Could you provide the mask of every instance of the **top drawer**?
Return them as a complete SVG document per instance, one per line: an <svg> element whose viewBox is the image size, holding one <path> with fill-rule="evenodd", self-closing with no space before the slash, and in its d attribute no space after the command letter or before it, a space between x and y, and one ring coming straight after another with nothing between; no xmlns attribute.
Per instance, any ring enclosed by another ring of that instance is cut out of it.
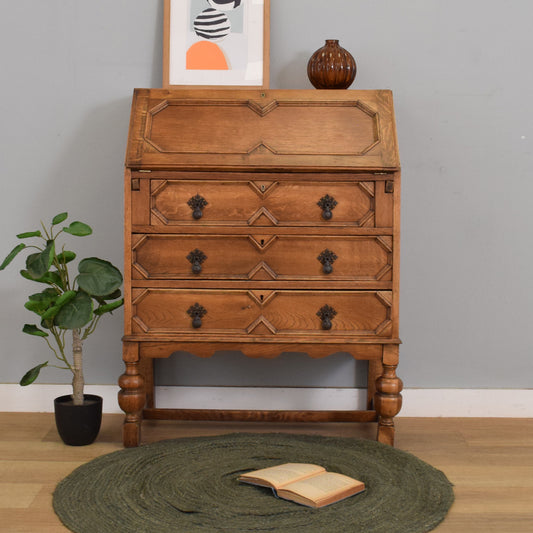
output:
<svg viewBox="0 0 533 533"><path fill-rule="evenodd" d="M186 179L139 179L139 190L132 195L132 213L134 225L179 226L225 225L251 227L279 227L302 226L326 227L347 226L367 228L392 226L392 213L393 195L386 191L385 181L332 181L326 182L269 180L234 180L221 178L212 180Z"/></svg>

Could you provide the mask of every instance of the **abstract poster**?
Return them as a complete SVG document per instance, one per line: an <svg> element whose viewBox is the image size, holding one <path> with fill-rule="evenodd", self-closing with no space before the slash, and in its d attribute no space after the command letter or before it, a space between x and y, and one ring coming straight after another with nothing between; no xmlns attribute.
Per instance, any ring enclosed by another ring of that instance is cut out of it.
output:
<svg viewBox="0 0 533 533"><path fill-rule="evenodd" d="M233 86L268 87L266 76L268 60L265 51L268 40L267 14L268 0L166 0L165 9L165 59L164 86Z"/></svg>

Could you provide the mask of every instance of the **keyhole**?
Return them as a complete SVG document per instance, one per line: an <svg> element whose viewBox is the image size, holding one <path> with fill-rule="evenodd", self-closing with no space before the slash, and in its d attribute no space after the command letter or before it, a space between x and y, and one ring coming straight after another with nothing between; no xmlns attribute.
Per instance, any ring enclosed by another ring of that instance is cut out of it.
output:
<svg viewBox="0 0 533 533"><path fill-rule="evenodd" d="M261 239L261 243L260 241L261 246L264 246L264 239Z"/></svg>
<svg viewBox="0 0 533 533"><path fill-rule="evenodd" d="M265 190L265 185L263 185L265 184L261 185L261 191L264 192Z"/></svg>
<svg viewBox="0 0 533 533"><path fill-rule="evenodd" d="M260 297L260 301L263 302L264 298L264 297L261 293Z"/></svg>

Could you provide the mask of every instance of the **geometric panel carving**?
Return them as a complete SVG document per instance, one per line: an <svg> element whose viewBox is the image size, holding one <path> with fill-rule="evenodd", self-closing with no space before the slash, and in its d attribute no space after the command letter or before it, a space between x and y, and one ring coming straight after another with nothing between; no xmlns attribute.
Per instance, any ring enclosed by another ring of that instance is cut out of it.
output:
<svg viewBox="0 0 533 533"><path fill-rule="evenodd" d="M251 334L253 331L256 335L271 334L276 334L277 330L264 316L260 316L251 324L246 328L246 333Z"/></svg>
<svg viewBox="0 0 533 533"><path fill-rule="evenodd" d="M143 140L159 153L190 154L205 154L208 147L211 154L249 154L260 148L277 155L318 155L360 156L369 152L381 141L377 112L358 100L337 102L315 101L312 107L303 102L275 100L262 104L244 98L240 101L234 101L229 108L225 100L198 101L194 102L177 99L163 101L148 111ZM227 121L239 124L239 135L227 136ZM334 128L342 123L343 136L335 135Z"/></svg>
<svg viewBox="0 0 533 533"><path fill-rule="evenodd" d="M252 215L248 221L248 225L253 226L274 226L278 224L278 220L276 218L269 210L264 207L262 207Z"/></svg>
<svg viewBox="0 0 533 533"><path fill-rule="evenodd" d="M253 245L261 252L264 252L268 248L275 242L278 237L275 234L274 236L270 235L248 235L248 238Z"/></svg>
<svg viewBox="0 0 533 533"><path fill-rule="evenodd" d="M279 184L279 182L259 181L249 182L250 187L262 198L266 198Z"/></svg>
<svg viewBox="0 0 533 533"><path fill-rule="evenodd" d="M249 290L247 293L250 298L256 303L261 306L263 306L270 302L271 299L276 295L276 291Z"/></svg>
<svg viewBox="0 0 533 533"><path fill-rule="evenodd" d="M277 279L277 275L268 265L268 264L262 261L253 269L249 272L248 277L249 279L260 280L273 280Z"/></svg>

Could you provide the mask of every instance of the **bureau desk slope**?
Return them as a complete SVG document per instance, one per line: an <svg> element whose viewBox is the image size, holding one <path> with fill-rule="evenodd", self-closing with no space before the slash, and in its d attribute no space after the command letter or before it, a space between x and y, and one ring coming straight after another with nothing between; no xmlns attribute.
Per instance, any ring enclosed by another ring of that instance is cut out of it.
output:
<svg viewBox="0 0 533 533"><path fill-rule="evenodd" d="M401 410L401 381L396 374L398 355L400 169L391 91L187 90L136 89L134 93L125 168L125 334L123 338L124 373L120 378L119 404L126 414L123 430L124 446L138 446L142 419L169 419L304 421L378 421L378 441L394 444L394 416ZM314 359L345 351L356 359L368 361L368 392L366 409L355 411L276 411L176 409L157 409L154 399L153 360L181 350L206 358L218 350L237 350L249 357L274 358L284 352L305 352Z"/></svg>

